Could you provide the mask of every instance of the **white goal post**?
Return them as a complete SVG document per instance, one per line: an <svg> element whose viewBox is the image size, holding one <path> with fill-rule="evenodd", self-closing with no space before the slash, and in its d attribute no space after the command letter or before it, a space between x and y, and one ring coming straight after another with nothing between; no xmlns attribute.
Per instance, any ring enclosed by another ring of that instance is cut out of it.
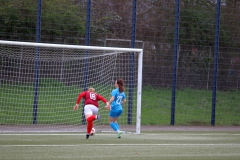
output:
<svg viewBox="0 0 240 160"><path fill-rule="evenodd" d="M120 78L124 80L125 92L128 101L123 105L123 113L118 122L122 130L139 134L141 129L141 107L142 85L142 71L143 49L92 46L70 45L9 41L0 40L0 122L1 132L85 132L86 128L86 124L83 113L83 103L76 112L73 110L78 94L90 87L94 87L99 94L109 100L111 92L114 88L114 83L116 79ZM94 121L94 127L97 132L113 132L108 123L108 111L104 109L105 104L99 101L99 113L103 116L100 122Z"/></svg>

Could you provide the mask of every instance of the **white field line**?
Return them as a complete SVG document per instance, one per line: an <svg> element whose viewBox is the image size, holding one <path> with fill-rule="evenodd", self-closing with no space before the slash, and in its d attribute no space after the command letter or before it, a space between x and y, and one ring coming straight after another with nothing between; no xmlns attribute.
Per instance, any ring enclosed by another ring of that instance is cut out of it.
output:
<svg viewBox="0 0 240 160"><path fill-rule="evenodd" d="M240 146L240 144L234 144L228 143L230 144L86 144L70 145L0 145L0 147L68 147L85 146Z"/></svg>
<svg viewBox="0 0 240 160"><path fill-rule="evenodd" d="M53 135L55 136L58 135L63 135L70 136L70 135L72 136L77 135L75 136L83 135L87 135L84 133L0 133L0 136L22 136L29 135L27 136L31 135L33 136L38 135L36 136L43 135L49 136ZM200 134L202 133L198 134L184 134L180 133L174 134L175 133L158 134L146 134L144 133L142 134L142 133L138 135L151 135L149 136L157 135L161 136L166 135L172 135L185 136L194 135L192 136L197 135L208 136L215 135L213 136L220 135L227 135L232 136L230 135L240 136L240 134L236 134L222 133L208 133L204 134L206 133ZM114 135L117 133L96 133L97 136ZM123 135L137 135L139 134L132 133L128 133L128 132Z"/></svg>

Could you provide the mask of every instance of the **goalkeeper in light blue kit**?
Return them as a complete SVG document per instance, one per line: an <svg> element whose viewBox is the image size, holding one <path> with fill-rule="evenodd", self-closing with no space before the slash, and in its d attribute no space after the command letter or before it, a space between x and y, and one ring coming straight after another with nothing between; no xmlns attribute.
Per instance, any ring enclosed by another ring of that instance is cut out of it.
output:
<svg viewBox="0 0 240 160"><path fill-rule="evenodd" d="M121 138L122 133L124 133L120 130L119 123L118 125L117 120L121 115L123 111L122 105L126 102L126 97L124 91L124 84L122 79L117 79L119 80L115 81L115 85L116 89L113 90L111 94L111 97L109 101L110 107L108 104L105 108L109 109L109 122L110 126L113 130L117 132L118 136L118 138Z"/></svg>

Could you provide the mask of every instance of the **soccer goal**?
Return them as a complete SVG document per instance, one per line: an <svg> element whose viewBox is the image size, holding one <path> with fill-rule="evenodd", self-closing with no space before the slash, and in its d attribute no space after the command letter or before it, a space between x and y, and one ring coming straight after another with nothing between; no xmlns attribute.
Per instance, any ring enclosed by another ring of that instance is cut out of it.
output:
<svg viewBox="0 0 240 160"><path fill-rule="evenodd" d="M141 115L142 69L143 49L87 46L54 44L7 41L0 40L0 122L1 132L85 132L86 128L86 123L83 111L83 102L77 111L73 110L78 94L90 87L94 87L97 92L109 100L111 96L111 92L114 88L114 83L116 79L121 78L124 80L125 90L127 101L123 106L123 113L118 122L124 131L136 133L140 133ZM94 121L94 127L97 132L103 132L112 131L108 123L108 110L104 109L105 104L99 100L99 112L102 116L101 122Z"/></svg>

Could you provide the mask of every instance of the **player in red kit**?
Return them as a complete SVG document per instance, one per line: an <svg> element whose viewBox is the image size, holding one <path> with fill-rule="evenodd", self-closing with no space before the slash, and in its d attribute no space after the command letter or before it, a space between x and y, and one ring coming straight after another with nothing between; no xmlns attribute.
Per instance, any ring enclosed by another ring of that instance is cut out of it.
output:
<svg viewBox="0 0 240 160"><path fill-rule="evenodd" d="M86 139L88 139L90 135L90 133L93 127L93 121L97 119L99 122L101 119L101 114L97 115L98 113L98 101L102 101L108 105L110 105L109 104L106 99L99 94L96 93L94 88L89 88L88 91L81 92L78 96L76 103L76 104L73 109L76 110L78 109L79 105L80 102L83 97L84 99L84 111L85 117L87 121L87 130Z"/></svg>

